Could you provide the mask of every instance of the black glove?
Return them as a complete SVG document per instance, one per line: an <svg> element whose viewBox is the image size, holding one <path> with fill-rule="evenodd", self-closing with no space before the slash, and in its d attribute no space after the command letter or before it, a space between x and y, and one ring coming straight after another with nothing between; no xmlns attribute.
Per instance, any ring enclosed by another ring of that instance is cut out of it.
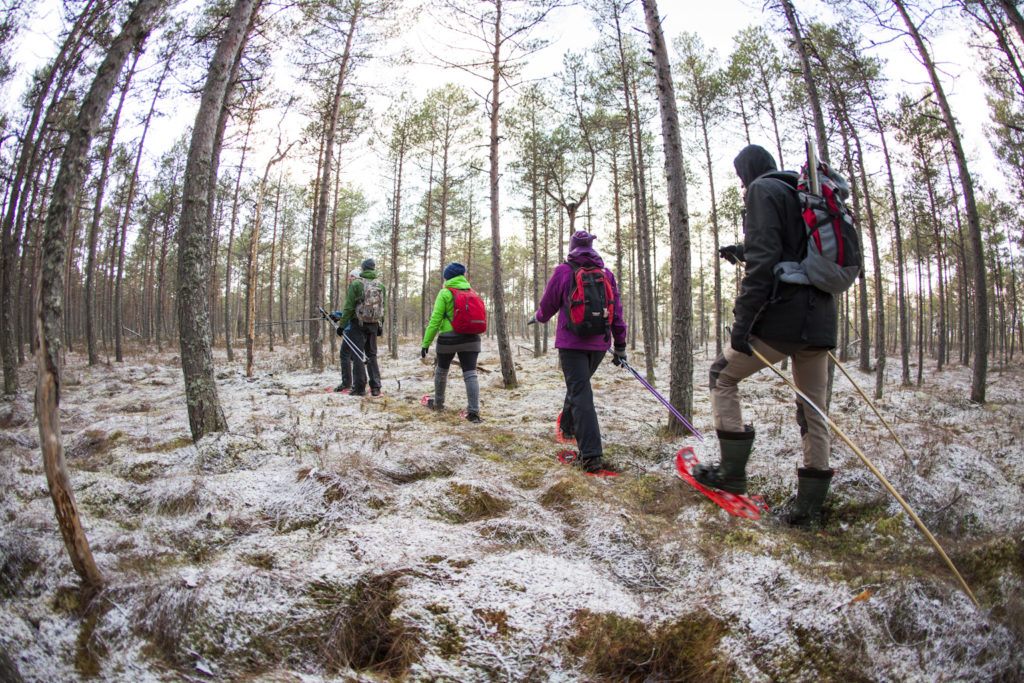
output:
<svg viewBox="0 0 1024 683"><path fill-rule="evenodd" d="M345 335L344 327L343 329L340 325L336 327L336 332L337 336L342 337L346 336Z"/></svg>
<svg viewBox="0 0 1024 683"><path fill-rule="evenodd" d="M749 331L738 325L734 324L730 331L730 345L733 350L749 356L753 356L753 350L750 343L749 336Z"/></svg>
<svg viewBox="0 0 1024 683"><path fill-rule="evenodd" d="M527 326L531 326L532 325L537 324L537 322L536 318L530 318L526 324Z"/></svg>
<svg viewBox="0 0 1024 683"><path fill-rule="evenodd" d="M420 356L421 358L425 358L427 356L428 352L428 348L426 347L422 347Z"/></svg>
<svg viewBox="0 0 1024 683"><path fill-rule="evenodd" d="M720 247L718 251L720 257L733 264L738 264L745 261L743 244L734 244Z"/></svg>
<svg viewBox="0 0 1024 683"><path fill-rule="evenodd" d="M336 323L340 320L339 316L333 313L332 313L328 315L328 318L332 321Z"/></svg>
<svg viewBox="0 0 1024 683"><path fill-rule="evenodd" d="M626 350L624 349L627 347L623 346L616 346L613 350L612 361L613 365L617 366L621 366L623 362L627 360Z"/></svg>

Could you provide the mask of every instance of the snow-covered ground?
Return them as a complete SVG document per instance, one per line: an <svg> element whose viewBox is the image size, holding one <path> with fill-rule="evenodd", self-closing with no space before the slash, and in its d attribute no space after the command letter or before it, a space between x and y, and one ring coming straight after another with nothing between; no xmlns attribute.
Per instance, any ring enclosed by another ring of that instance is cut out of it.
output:
<svg viewBox="0 0 1024 683"><path fill-rule="evenodd" d="M832 416L893 484L941 541L982 604L978 610L898 505L844 443L834 438L835 475L823 533L811 533L730 516L674 475L673 455L688 444L705 460L716 452L706 388L708 360L696 360L694 424L708 440L664 438L665 411L629 373L605 363L594 378L606 455L624 473L616 479L593 479L557 464L553 430L564 388L554 352L537 360L513 343L520 388L503 390L495 346L485 345L481 383L483 425L471 425L457 416L465 395L457 368L450 375L447 414L422 409L419 398L432 391L432 372L409 341L395 360L381 356L384 396L360 399L326 392L339 381L336 366L321 374L298 366L306 351L297 347L260 350L253 379L218 354L218 390L231 430L193 445L188 435L180 364L174 353L140 352L124 364L87 368L80 354L68 356L61 407L67 463L92 550L108 584L86 611L77 599L77 581L60 538L44 476L32 408L32 367L23 369L21 394L0 408L0 646L25 681L110 680L122 681L529 680L1021 680L1024 676L1024 405L1021 366L991 370L988 406L968 405L969 369L925 367L923 387L901 389L891 380L878 406L910 452L909 459L845 379L837 373ZM749 473L752 491L776 505L794 491L800 455L791 391L765 370L742 385L747 419L759 430ZM657 386L667 395L667 357L657 364ZM866 391L875 381L848 367Z"/></svg>

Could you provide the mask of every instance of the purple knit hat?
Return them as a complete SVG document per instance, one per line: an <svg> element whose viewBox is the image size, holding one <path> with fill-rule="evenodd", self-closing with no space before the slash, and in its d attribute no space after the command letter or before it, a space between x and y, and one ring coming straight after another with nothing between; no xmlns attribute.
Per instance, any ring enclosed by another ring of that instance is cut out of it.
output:
<svg viewBox="0 0 1024 683"><path fill-rule="evenodd" d="M585 231L581 230L576 232L571 236L569 247L570 251L579 247L590 247L596 236Z"/></svg>

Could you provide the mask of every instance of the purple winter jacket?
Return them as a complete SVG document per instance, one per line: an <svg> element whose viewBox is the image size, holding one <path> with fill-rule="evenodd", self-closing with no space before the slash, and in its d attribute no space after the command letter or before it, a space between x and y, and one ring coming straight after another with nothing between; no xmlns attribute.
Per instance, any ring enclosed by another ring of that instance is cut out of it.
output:
<svg viewBox="0 0 1024 683"><path fill-rule="evenodd" d="M579 336L566 329L568 317L566 303L573 287L573 267L593 267L604 268L603 261L596 251L589 247L578 247L570 252L565 263L559 264L554 270L542 296L535 319L544 324L557 313L559 314L555 341L555 348L607 351L611 345L610 341L605 335ZM614 276L609 269L605 270L614 293L614 319L611 326L612 337L616 346L626 346L627 327L622 316L622 307L619 293Z"/></svg>

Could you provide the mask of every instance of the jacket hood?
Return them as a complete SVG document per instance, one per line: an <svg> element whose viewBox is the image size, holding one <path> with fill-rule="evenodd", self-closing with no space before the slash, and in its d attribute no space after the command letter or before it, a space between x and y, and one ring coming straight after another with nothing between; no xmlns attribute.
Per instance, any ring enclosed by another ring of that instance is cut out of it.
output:
<svg viewBox="0 0 1024 683"><path fill-rule="evenodd" d="M603 260L597 252L592 248L587 246L585 247L578 247L570 251L566 258L566 262L573 265L588 267L596 267L603 268L604 264Z"/></svg>
<svg viewBox="0 0 1024 683"><path fill-rule="evenodd" d="M760 145L748 145L740 151L734 160L734 167L744 187L749 187L754 180L765 173L777 170L776 162L770 153Z"/></svg>
<svg viewBox="0 0 1024 683"><path fill-rule="evenodd" d="M458 275L445 281L444 287L451 287L457 289L470 289L471 287L464 275Z"/></svg>
<svg viewBox="0 0 1024 683"><path fill-rule="evenodd" d="M378 275L376 271L371 269L363 270L360 275L362 279L370 281L378 278Z"/></svg>

